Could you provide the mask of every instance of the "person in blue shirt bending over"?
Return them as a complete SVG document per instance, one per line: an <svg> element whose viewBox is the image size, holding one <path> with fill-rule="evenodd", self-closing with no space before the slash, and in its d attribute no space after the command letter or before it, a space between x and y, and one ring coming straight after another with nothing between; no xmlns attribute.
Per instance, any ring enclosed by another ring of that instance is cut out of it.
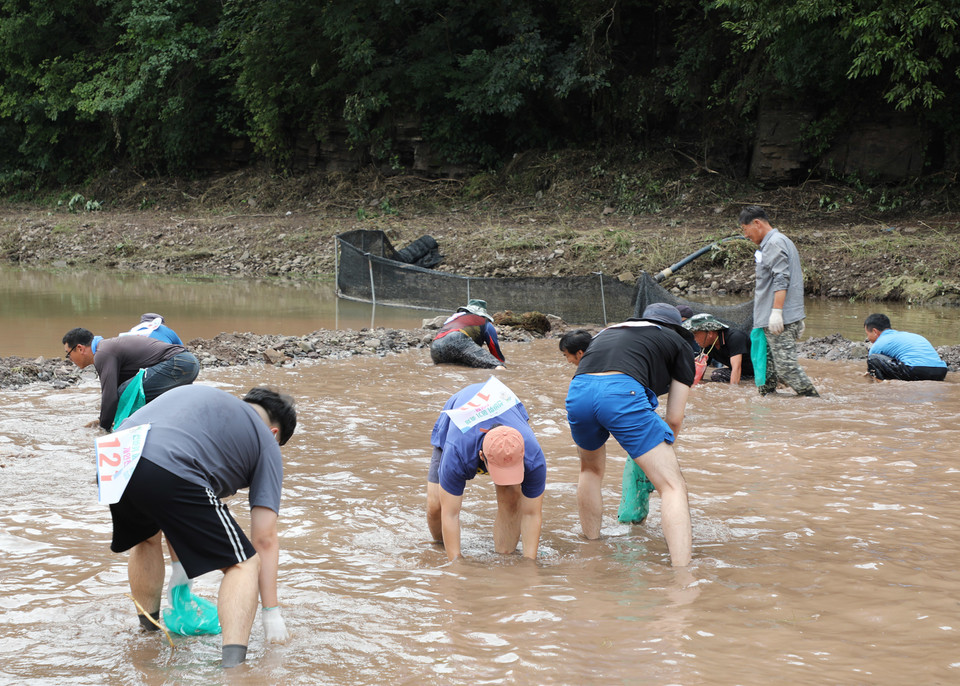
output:
<svg viewBox="0 0 960 686"><path fill-rule="evenodd" d="M872 344L868 356L868 373L878 380L898 379L907 381L928 380L942 381L946 378L947 366L927 339L917 334L894 330L888 317L883 314L871 314L865 319L864 324L867 340Z"/></svg>
<svg viewBox="0 0 960 686"><path fill-rule="evenodd" d="M428 473L427 494L427 523L434 540L443 544L449 562L461 557L460 516L466 483L479 475L488 475L496 488L497 512L493 528L494 549L499 554L512 554L521 542L523 557L536 560L542 525L542 504L547 472L545 456L529 424L529 416L523 404L493 377L487 382L470 385L453 394L446 402L433 428L430 441L433 451ZM463 422L456 413L476 408L478 421L470 425ZM509 396L508 402L490 391L498 387Z"/></svg>

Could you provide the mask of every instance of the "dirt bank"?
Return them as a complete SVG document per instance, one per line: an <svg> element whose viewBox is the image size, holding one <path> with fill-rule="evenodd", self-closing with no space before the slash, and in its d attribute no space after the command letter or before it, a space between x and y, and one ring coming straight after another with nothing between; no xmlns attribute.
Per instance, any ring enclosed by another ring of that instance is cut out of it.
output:
<svg viewBox="0 0 960 686"><path fill-rule="evenodd" d="M737 213L746 204L765 205L774 223L795 241L803 259L807 295L836 298L960 305L960 216L955 212L952 185L888 189L810 181L800 187L763 190L730 182L677 162L603 170L590 155L524 157L501 172L460 179L426 179L403 176L317 174L286 178L253 169L200 180L132 178L112 175L92 182L80 192L66 191L30 205L0 204L0 263L13 268L108 269L153 273L215 274L305 280L330 277L334 269L334 235L357 228L384 230L398 248L427 233L438 240L444 259L438 269L477 276L567 276L602 271L632 282L641 271L658 272L705 245L738 233ZM230 334L189 342L204 364L301 364L358 354L381 355L423 345L429 331L318 331L300 338ZM727 241L663 283L666 287L695 301L714 294L747 295L753 291L753 245L745 240ZM59 360L0 360L0 386L9 387L40 381L56 386L76 382L77 370ZM855 360L865 351L838 336L804 342L804 355ZM939 349L954 370L958 364L956 346ZM533 334L504 330L505 340L521 340Z"/></svg>
<svg viewBox="0 0 960 686"><path fill-rule="evenodd" d="M832 185L812 180L801 187L764 190L736 184L679 165L608 170L572 154L564 158L536 158L510 167L499 175L483 174L463 180L328 174L285 178L250 170L204 180L106 178L93 183L82 194L65 192L41 205L0 205L0 261L8 266L274 277L294 280L328 278L334 271L334 235L357 228L384 230L398 248L427 233L436 239L445 258L438 269L476 276L566 276L600 271L632 281L640 271L657 272L720 238L738 234L737 214L745 204L765 205L774 223L797 243L804 265L806 290L810 296L960 304L960 220L947 193ZM747 294L753 290L753 244L739 240L723 244L667 280L664 285L695 300L711 294ZM656 179L644 185L630 182L641 178Z"/></svg>

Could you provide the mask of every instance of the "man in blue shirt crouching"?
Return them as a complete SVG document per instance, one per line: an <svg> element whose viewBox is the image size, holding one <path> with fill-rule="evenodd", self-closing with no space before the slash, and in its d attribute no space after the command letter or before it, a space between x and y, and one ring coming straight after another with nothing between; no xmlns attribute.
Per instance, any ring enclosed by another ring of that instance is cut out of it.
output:
<svg viewBox="0 0 960 686"><path fill-rule="evenodd" d="M872 344L868 356L868 373L878 380L898 379L907 381L928 380L942 381L946 378L947 366L927 339L917 334L894 330L888 317L883 314L871 314L865 320L864 324L867 340Z"/></svg>

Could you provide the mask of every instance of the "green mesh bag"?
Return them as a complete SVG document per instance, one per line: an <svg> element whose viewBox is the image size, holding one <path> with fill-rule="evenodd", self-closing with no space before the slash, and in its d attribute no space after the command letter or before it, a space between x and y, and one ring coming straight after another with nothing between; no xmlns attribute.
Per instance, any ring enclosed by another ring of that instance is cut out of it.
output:
<svg viewBox="0 0 960 686"><path fill-rule="evenodd" d="M767 343L765 334L763 328L753 328L750 335L751 345L751 359L754 371L754 379L756 387L763 387L766 383L767 353Z"/></svg>
<svg viewBox="0 0 960 686"><path fill-rule="evenodd" d="M647 516L649 509L649 493L655 490L653 485L647 478L643 471L634 460L627 458L623 473L621 500L618 513L618 521L624 523L641 523Z"/></svg>
<svg viewBox="0 0 960 686"><path fill-rule="evenodd" d="M143 385L145 370L141 369L136 376L130 380L119 399L118 406L114 419L113 426L114 430L131 414L145 405L146 403Z"/></svg>
<svg viewBox="0 0 960 686"><path fill-rule="evenodd" d="M173 587L170 591L172 607L164 610L164 622L169 631L182 635L214 635L222 633L218 617L216 605L209 601L193 594L187 583Z"/></svg>

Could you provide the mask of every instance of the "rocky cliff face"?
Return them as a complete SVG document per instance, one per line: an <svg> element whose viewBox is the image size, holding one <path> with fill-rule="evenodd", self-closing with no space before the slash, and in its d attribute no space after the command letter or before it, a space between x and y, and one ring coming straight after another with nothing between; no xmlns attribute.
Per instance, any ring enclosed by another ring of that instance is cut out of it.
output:
<svg viewBox="0 0 960 686"><path fill-rule="evenodd" d="M894 182L917 176L923 172L928 144L928 135L907 117L890 116L874 119L866 118L852 123L849 128L830 135L832 142L826 151L818 155L811 152L824 144L815 132L819 125L812 111L799 110L794 106L772 104L763 108L759 114L749 173L751 179L766 186L798 183L810 178L813 173L847 177L851 176L872 182Z"/></svg>

